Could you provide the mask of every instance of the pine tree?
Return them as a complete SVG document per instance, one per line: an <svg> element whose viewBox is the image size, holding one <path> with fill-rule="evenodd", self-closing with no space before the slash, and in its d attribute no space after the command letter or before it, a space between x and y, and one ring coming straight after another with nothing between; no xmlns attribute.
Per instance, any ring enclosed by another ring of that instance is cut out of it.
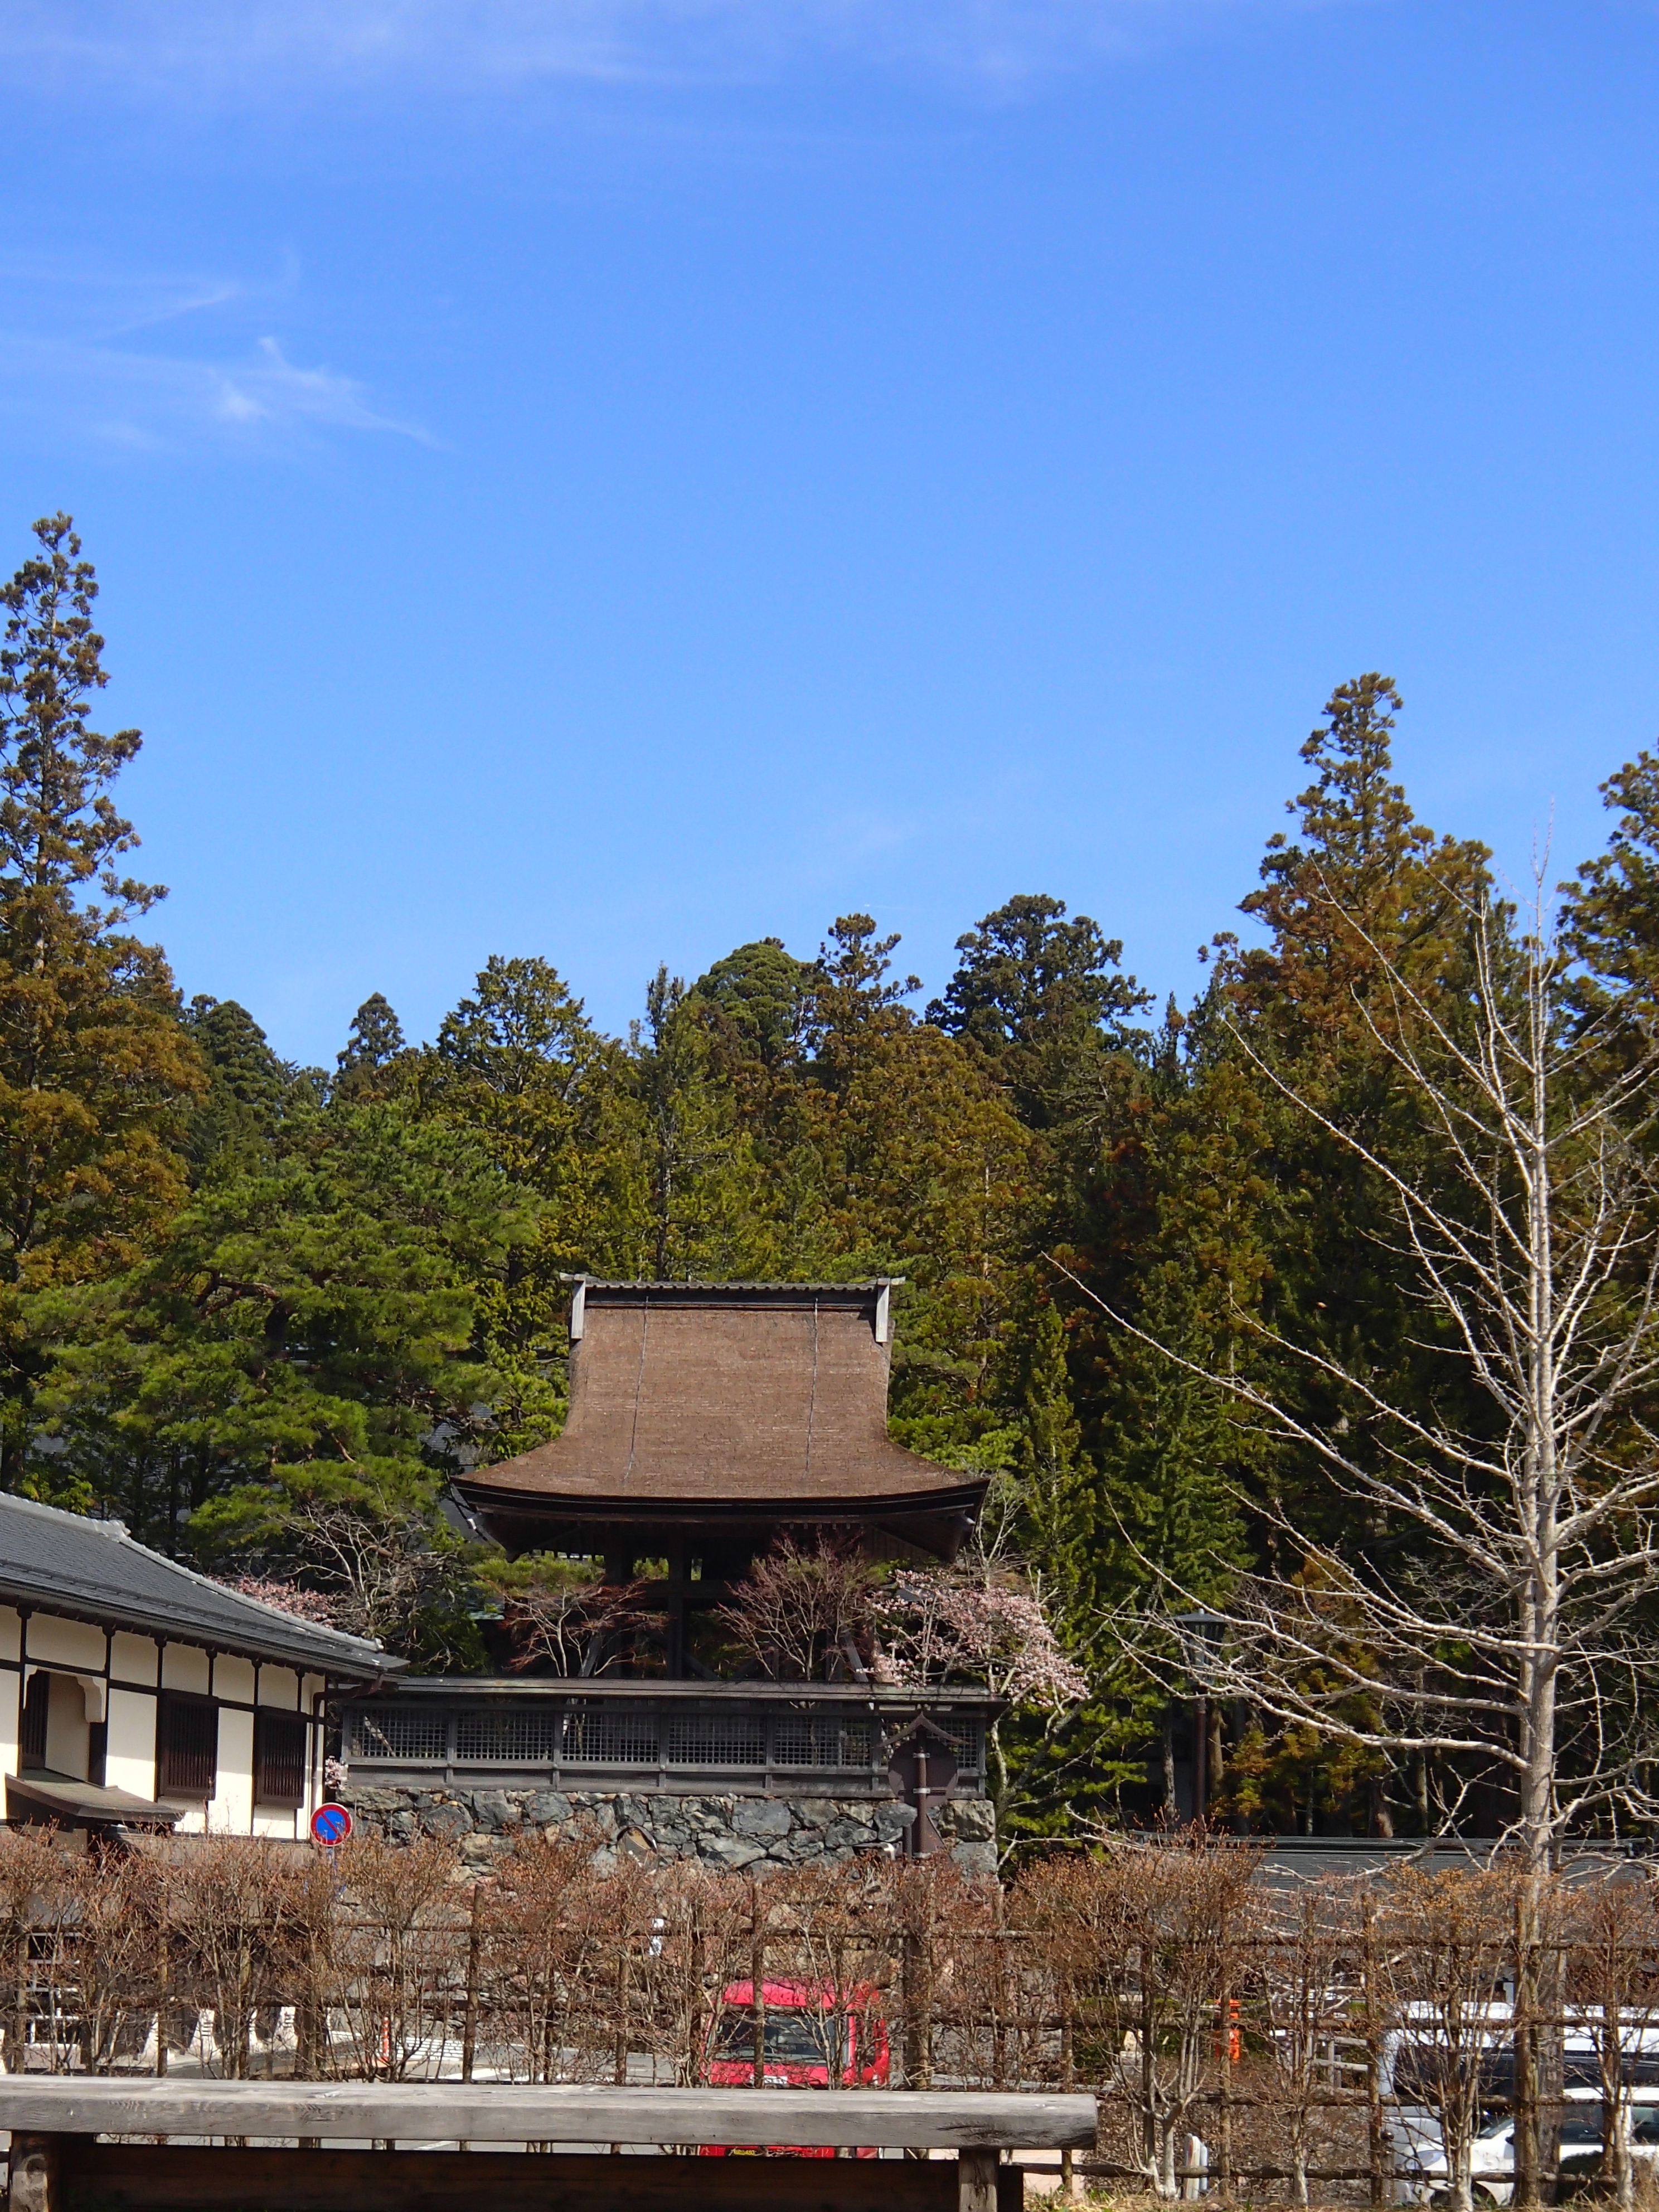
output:
<svg viewBox="0 0 1659 2212"><path fill-rule="evenodd" d="M60 1299L58 1357L41 1400L49 1459L87 1499L118 1511L147 1540L304 1579L327 1581L337 1542L355 1526L368 1548L388 1542L447 1555L451 1544L439 1508L445 1478L495 1447L499 1407L514 1386L479 1348L490 1295L535 1232L535 1207L494 1166L483 1143L398 1101L328 1108L290 1126L277 1158L207 1183L172 1224L154 1252L118 1279ZM420 1619L366 1623L408 1650L478 1655L455 1587Z"/></svg>
<svg viewBox="0 0 1659 2212"><path fill-rule="evenodd" d="M91 613L97 582L65 514L35 525L39 550L0 591L7 620L0 655L0 1483L9 1489L22 1482L33 1426L33 1399L47 1358L34 1303L64 1284L100 1278L126 1264L185 1198L184 1116L204 1085L198 1057L179 1024L172 980L161 953L125 934L123 925L163 894L118 873L116 864L138 841L109 798L109 787L141 744L134 729L103 736L89 724L93 696L107 681Z"/></svg>
<svg viewBox="0 0 1659 2212"><path fill-rule="evenodd" d="M1310 1533L1370 1546L1397 1540L1376 1521L1360 1529L1316 1461L1229 1412L1219 1393L1153 1349L1158 1344L1209 1374L1248 1372L1319 1426L1364 1425L1363 1412L1307 1362L1290 1361L1276 1348L1281 1337L1313 1347L1407 1401L1424 1402L1431 1383L1420 1310L1393 1249L1387 1194L1347 1150L1287 1106L1277 1075L1407 1172L1434 1182L1445 1169L1371 1023L1396 1018L1389 965L1455 1025L1470 981L1469 915L1486 887L1485 848L1436 835L1418 821L1392 772L1391 735L1401 702L1389 678L1370 673L1338 689L1302 751L1316 778L1291 804L1300 835L1270 839L1259 888L1241 904L1270 934L1262 947L1218 938L1214 976L1165 1067L1162 1054L1127 1108L1121 1140L1098 1183L1090 1279L1116 1311L1129 1313L1153 1346L1104 1328L1097 1334L1101 1386L1091 1440L1102 1466L1103 1522L1122 1535L1099 1547L1102 1616L1157 1594L1140 1562L1150 1562L1190 1591L1224 1593L1230 1567L1279 1542L1274 1517L1282 1510ZM1370 1788L1370 1775L1328 1760L1319 1745L1291 1736L1251 1740L1250 1802L1305 1800L1311 1787ZM1256 1518L1250 1500L1273 1501L1274 1515Z"/></svg>
<svg viewBox="0 0 1659 2212"><path fill-rule="evenodd" d="M1285 809L1299 817L1299 841L1278 833L1268 840L1260 887L1241 901L1241 910L1269 933L1270 945L1237 955L1234 984L1237 1003L1271 1022L1279 1044L1304 1054L1311 1049L1350 1056L1365 1032L1361 1007L1382 984L1381 955L1397 961L1415 987L1453 998L1468 984L1467 903L1486 889L1489 854L1478 842L1440 837L1418 820L1393 772L1391 738L1402 702L1391 679L1372 672L1337 688L1300 753L1318 775ZM1364 939L1339 917L1339 903L1364 920Z"/></svg>
<svg viewBox="0 0 1659 2212"><path fill-rule="evenodd" d="M1300 817L1300 839L1271 838L1261 867L1262 885L1240 905L1271 933L1267 946L1243 951L1221 942L1221 984L1249 1050L1336 1122L1362 1136L1377 1155L1431 1181L1445 1171L1412 1091L1371 1026L1401 1018L1388 966L1455 1027L1471 985L1471 915L1487 893L1489 854L1479 842L1438 836L1418 820L1392 770L1391 736L1401 701L1390 680L1373 672L1338 688L1302 752L1319 775L1290 806ZM1272 1188L1261 1236L1273 1255L1261 1310L1267 1324L1302 1343L1320 1345L1407 1396L1426 1386L1417 1304L1393 1253L1388 1194L1351 1150L1285 1104L1257 1068L1265 1122L1272 1133L1262 1158ZM1359 1409L1329 1400L1304 1366L1291 1388L1320 1422L1358 1417ZM1307 1487L1302 1510L1316 1526L1324 1479L1310 1465L1291 1478Z"/></svg>
<svg viewBox="0 0 1659 2212"><path fill-rule="evenodd" d="M1030 1231L1029 1137L975 1055L958 1040L917 1020L903 1002L920 986L890 973L896 936L879 937L868 915L840 917L821 951L807 1029L811 1048L779 1124L790 1133L776 1171L793 1231L797 1272L903 1274L909 1281L895 1335L893 1432L913 1448L957 1464L990 1468L1005 1463L1018 1437L1002 1382L1020 1259Z"/></svg>
<svg viewBox="0 0 1659 2212"><path fill-rule="evenodd" d="M879 939L872 916L856 913L836 919L813 969L805 1026L817 1080L834 1091L848 1084L882 1040L912 1029L915 1018L902 1002L921 988L919 976L891 977L891 955L902 940L896 933Z"/></svg>

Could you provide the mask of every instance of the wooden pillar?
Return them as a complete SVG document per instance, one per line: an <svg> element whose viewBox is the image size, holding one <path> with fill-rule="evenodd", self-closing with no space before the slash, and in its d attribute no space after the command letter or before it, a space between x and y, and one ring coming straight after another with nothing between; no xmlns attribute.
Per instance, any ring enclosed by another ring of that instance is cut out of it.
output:
<svg viewBox="0 0 1659 2212"><path fill-rule="evenodd" d="M1194 1820L1200 1821L1206 1820L1210 1790L1208 1767L1209 1736L1209 1707L1207 1698L1201 1695L1194 1698L1193 1711L1193 1765Z"/></svg>
<svg viewBox="0 0 1659 2212"><path fill-rule="evenodd" d="M686 1658L689 1562L688 1548L682 1544L670 1547L667 1553L668 1577L666 1591L668 1619L666 1632L666 1670L670 1679L684 1679L687 1673Z"/></svg>
<svg viewBox="0 0 1659 2212"><path fill-rule="evenodd" d="M61 2139L54 2134L12 2133L9 2171L9 2212L59 2212L64 2201L61 2185Z"/></svg>
<svg viewBox="0 0 1659 2212"><path fill-rule="evenodd" d="M996 2148L962 2148L957 2160L958 2182L957 2212L997 2212L997 2179L1000 2155Z"/></svg>

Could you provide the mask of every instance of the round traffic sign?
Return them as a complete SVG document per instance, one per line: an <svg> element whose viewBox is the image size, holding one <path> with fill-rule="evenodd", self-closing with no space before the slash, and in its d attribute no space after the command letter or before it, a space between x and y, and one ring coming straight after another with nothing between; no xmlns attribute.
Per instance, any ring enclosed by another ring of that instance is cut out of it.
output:
<svg viewBox="0 0 1659 2212"><path fill-rule="evenodd" d="M337 1803L329 1802L318 1807L310 1818L310 1832L314 1840L325 1846L336 1846L344 1842L351 1835L353 1825L352 1816L348 1808Z"/></svg>

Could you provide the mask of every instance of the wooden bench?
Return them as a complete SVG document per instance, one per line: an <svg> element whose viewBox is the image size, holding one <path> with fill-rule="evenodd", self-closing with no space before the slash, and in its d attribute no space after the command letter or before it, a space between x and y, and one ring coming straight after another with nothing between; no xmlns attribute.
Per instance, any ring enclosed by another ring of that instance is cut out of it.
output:
<svg viewBox="0 0 1659 2212"><path fill-rule="evenodd" d="M1094 2148L1097 2106L1091 2095L950 2092L513 2085L509 2083L234 2081L0 2075L0 2126L11 2130L9 2212L468 2212L479 2203L509 2203L519 2212L760 2212L778 2204L795 2212L1015 2212L1022 2184L1018 2169L1000 2163L1003 2150ZM362 2141L675 2145L676 2152L618 2163L611 2154L325 2148ZM756 2145L957 2152L956 2160L707 2158L693 2148ZM216 2144L97 2140L109 2137L233 2137ZM319 2148L261 2147L260 2138L295 2138Z"/></svg>

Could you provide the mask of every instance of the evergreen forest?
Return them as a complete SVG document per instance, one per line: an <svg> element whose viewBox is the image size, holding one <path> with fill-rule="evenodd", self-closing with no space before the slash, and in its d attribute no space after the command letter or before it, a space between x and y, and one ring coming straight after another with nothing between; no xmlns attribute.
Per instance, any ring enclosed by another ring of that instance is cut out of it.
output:
<svg viewBox="0 0 1659 2212"><path fill-rule="evenodd" d="M897 1278L891 1433L932 1460L988 1474L997 1524L1088 1693L1012 1724L1017 1831L1156 1817L1182 1716L1123 1629L1181 1590L1219 1604L1240 1576L1296 1573L1287 1529L1334 1559L1392 1543L1408 1577L1418 1538L1360 1510L1310 1438L1357 1419L1343 1377L1373 1376L1394 1404L1446 1421L1448 1381L1425 1337L1419 1263L1393 1226L1388 1177L1432 1176L1437 1143L1378 1036L1376 978L1406 975L1454 1026L1470 984L1472 914L1518 972L1532 919L1494 877L1487 848L1419 820L1390 757L1401 697L1376 672L1338 684L1307 737L1286 732L1287 819L1211 941L1194 1003L1156 1006L1133 976L1133 915L1089 918L1051 890L1023 890L963 929L953 975L929 1001L878 916L829 915L816 946L759 938L688 979L659 967L626 1035L604 1033L552 947L503 949L422 1042L380 994L361 1006L331 1067L284 1062L247 1006L178 989L117 789L140 734L95 727L105 672L92 566L59 514L6 586L0 666L0 1487L73 1510L119 1516L138 1539L217 1575L293 1587L433 1670L483 1668L488 1624L529 1569L482 1546L446 1502L448 1479L556 1435L563 1416L568 1276L720 1279ZM1566 1027L1619 1014L1627 1055L1644 1049L1659 980L1659 757L1605 762L1607 842L1547 890L1566 964L1553 1018ZM1214 1807L1242 1827L1413 1830L1426 1808L1412 1759L1234 1704L1214 1718ZM1638 1100L1620 1139L1644 1164L1659 1142ZM1651 1452L1649 1414L1639 1403L1620 1449ZM1646 1592L1632 1601L1632 1633L1651 1636ZM1579 1079L1606 1085L1605 1059L1589 1054ZM1364 1158L1333 1132L1361 1127Z"/></svg>

